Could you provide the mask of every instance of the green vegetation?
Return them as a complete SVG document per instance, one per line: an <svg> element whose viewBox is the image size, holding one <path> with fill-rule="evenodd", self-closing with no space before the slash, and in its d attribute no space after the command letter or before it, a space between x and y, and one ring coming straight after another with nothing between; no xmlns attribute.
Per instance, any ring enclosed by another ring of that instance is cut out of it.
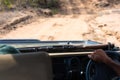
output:
<svg viewBox="0 0 120 80"><path fill-rule="evenodd" d="M19 8L33 7L45 7L50 8L59 6L58 5L58 0L0 0L0 9L4 9L2 10L6 9Z"/></svg>
<svg viewBox="0 0 120 80"><path fill-rule="evenodd" d="M47 3L47 7L50 8L53 14L57 14L58 13L60 8L60 4L59 0L50 0L52 1Z"/></svg>

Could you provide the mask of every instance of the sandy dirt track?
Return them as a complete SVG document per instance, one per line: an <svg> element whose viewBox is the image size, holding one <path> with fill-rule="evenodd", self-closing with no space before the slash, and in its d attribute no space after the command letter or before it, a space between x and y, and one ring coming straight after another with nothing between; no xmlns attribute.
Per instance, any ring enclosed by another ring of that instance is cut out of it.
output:
<svg viewBox="0 0 120 80"><path fill-rule="evenodd" d="M82 34L88 32L88 26L84 20L84 15L82 16L76 16L74 19L74 16L68 16L64 17L64 16L49 18L46 18L42 19L40 17L37 21L27 25L24 26L26 27L19 28L16 30L11 32L2 38L8 38L6 39L10 38L8 39L13 38L11 39L16 38L20 38L18 39L27 38L33 38L31 39L35 38L34 39L36 38L42 40L74 40L83 39Z"/></svg>
<svg viewBox="0 0 120 80"><path fill-rule="evenodd" d="M87 39L97 41L105 43L110 42L114 43L119 46L120 44L120 22L119 24L120 18L120 10L118 9L110 9L112 10L108 10L102 11L99 13L95 15L66 15L68 16L58 15L53 17L47 18L39 18L35 21L29 24L25 25L24 26L17 29L2 37L2 39L24 39L32 39L49 40L89 40Z"/></svg>

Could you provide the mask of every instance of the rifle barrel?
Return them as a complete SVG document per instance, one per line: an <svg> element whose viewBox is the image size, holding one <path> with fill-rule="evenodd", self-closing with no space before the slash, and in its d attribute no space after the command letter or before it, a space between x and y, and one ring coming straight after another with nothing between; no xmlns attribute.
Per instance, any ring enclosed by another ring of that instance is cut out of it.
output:
<svg viewBox="0 0 120 80"><path fill-rule="evenodd" d="M100 45L94 45L90 46L92 45L88 46L86 46L76 45L78 46L74 45L60 45L50 46L46 46L32 47L28 47L20 48L18 49L22 52L26 52L39 51L45 51L49 53L50 51L50 53L63 52L79 52L88 51L92 51L97 49L101 49L106 50L113 49L113 46L109 47L110 46L106 44L102 44Z"/></svg>

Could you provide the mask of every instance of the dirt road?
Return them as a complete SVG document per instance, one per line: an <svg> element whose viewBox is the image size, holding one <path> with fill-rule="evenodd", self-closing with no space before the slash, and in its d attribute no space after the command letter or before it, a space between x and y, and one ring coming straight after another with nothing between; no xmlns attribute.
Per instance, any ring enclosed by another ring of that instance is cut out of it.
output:
<svg viewBox="0 0 120 80"><path fill-rule="evenodd" d="M85 16L84 15L82 16L75 16L77 17L73 16L75 17L71 16L65 16L65 17L63 16L50 18L46 18L42 19L40 17L37 21L30 24L26 25L21 28L19 28L16 30L11 32L2 38L8 38L6 39L10 38L8 39L13 38L11 39L16 38L31 38L43 40L74 40L83 39L82 34L88 32L88 26L86 22L84 20Z"/></svg>
<svg viewBox="0 0 120 80"><path fill-rule="evenodd" d="M111 42L117 44L115 45L120 45L120 22L119 24L120 18L120 10L118 9L112 9L110 10L106 10L101 12L96 15L66 15L68 16L59 15L49 18L38 18L36 21L19 28L2 37L2 39L20 39L24 38L24 39L28 38L32 39L49 40L83 40L93 40L105 43L107 42Z"/></svg>

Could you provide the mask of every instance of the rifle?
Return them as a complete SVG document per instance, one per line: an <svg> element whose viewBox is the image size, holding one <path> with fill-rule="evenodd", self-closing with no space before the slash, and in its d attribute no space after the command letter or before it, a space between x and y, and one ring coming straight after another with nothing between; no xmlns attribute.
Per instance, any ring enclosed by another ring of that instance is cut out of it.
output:
<svg viewBox="0 0 120 80"><path fill-rule="evenodd" d="M25 52L23 53L32 52L48 52L50 56L67 56L65 55L69 56L84 55L93 53L94 50L98 49L102 49L106 51L114 51L119 52L117 47L114 46L114 44L107 43L109 44L104 44L94 45L90 45L86 46L82 45L71 45L69 44L65 45L61 45L47 46L32 47L29 47L19 48L20 52Z"/></svg>

